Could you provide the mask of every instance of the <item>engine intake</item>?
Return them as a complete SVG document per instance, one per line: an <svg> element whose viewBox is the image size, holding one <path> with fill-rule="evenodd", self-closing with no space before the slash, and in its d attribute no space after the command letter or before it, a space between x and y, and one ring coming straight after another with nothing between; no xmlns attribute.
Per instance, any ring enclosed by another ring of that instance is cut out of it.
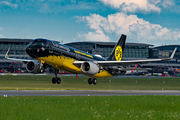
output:
<svg viewBox="0 0 180 120"><path fill-rule="evenodd" d="M99 71L99 67L95 64L91 62L85 62L81 64L81 69L84 73L92 75L97 74Z"/></svg>
<svg viewBox="0 0 180 120"><path fill-rule="evenodd" d="M38 73L42 73L43 71L43 69L40 69L40 64L36 61L29 61L26 65L26 69L31 73L37 74Z"/></svg>

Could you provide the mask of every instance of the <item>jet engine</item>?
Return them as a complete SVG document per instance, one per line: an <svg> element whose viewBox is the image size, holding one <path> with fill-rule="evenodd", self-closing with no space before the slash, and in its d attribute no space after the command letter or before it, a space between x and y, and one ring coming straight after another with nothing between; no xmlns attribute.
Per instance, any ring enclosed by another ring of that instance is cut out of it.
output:
<svg viewBox="0 0 180 120"><path fill-rule="evenodd" d="M81 69L84 73L92 75L97 74L99 71L99 67L95 64L91 62L87 61L89 62L85 62L81 64Z"/></svg>
<svg viewBox="0 0 180 120"><path fill-rule="evenodd" d="M40 63L37 62L37 61L30 61L26 64L26 69L31 73L37 74L37 73L43 73L45 69L44 65L41 67ZM41 67L41 68L40 68Z"/></svg>

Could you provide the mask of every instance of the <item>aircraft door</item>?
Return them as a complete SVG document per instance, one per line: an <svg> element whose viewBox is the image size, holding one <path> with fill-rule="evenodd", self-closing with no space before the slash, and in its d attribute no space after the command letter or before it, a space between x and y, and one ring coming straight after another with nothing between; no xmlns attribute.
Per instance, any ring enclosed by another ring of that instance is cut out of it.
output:
<svg viewBox="0 0 180 120"><path fill-rule="evenodd" d="M48 42L49 44L49 53L53 53L53 46L52 42Z"/></svg>
<svg viewBox="0 0 180 120"><path fill-rule="evenodd" d="M79 54L75 53L75 56L76 60L80 60L80 58Z"/></svg>

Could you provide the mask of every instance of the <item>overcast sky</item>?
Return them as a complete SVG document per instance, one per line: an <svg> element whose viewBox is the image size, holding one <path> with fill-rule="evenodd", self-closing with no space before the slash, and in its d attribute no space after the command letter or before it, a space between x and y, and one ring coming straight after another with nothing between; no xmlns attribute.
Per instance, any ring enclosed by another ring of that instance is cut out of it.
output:
<svg viewBox="0 0 180 120"><path fill-rule="evenodd" d="M52 40L61 41L65 43L81 41L94 41L117 42L122 33L123 34L127 35L127 42L152 44L158 46L163 44L164 45L180 44L180 0L0 0L0 38L28 38L32 39L39 38L44 38Z"/></svg>

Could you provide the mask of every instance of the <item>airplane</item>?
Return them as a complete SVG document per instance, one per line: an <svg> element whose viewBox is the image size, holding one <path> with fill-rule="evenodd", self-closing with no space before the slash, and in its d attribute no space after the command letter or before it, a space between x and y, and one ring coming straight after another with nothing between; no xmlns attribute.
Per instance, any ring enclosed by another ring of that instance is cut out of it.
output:
<svg viewBox="0 0 180 120"><path fill-rule="evenodd" d="M136 74L139 73L143 72L147 72L147 70L153 70L150 68L137 68L138 64L136 64L134 68L130 68L130 69L129 71L127 67L126 70L127 70L125 74L128 75Z"/></svg>
<svg viewBox="0 0 180 120"><path fill-rule="evenodd" d="M136 64L134 68L134 70L127 70L125 74L127 75L135 73L137 70L136 71L138 64Z"/></svg>
<svg viewBox="0 0 180 120"><path fill-rule="evenodd" d="M10 58L8 54L10 49L10 47L8 50L5 56L6 59L13 60L21 61L25 63L26 63L26 67L29 72L34 73L40 73L44 72L45 69L49 67L53 67L55 75L56 76L52 78L52 83L55 84L55 83L59 84L61 83L61 79L57 76L57 74L59 70L66 71L72 73L79 74L83 74L90 77L88 80L89 85L90 84L97 84L97 79L95 78L110 77L119 75L123 75L125 74L127 70L132 70L121 67L125 65L137 64L141 64L151 62L163 61L170 60L173 58L177 48L175 48L172 54L169 58L156 59L138 60L125 61L121 61L122 59L124 48L125 47L126 35L122 34L119 40L116 44L109 57L106 59L102 57L85 52L65 45L52 41L45 39L36 39L27 45L25 49L27 54L35 60L18 59L14 58Z"/></svg>

